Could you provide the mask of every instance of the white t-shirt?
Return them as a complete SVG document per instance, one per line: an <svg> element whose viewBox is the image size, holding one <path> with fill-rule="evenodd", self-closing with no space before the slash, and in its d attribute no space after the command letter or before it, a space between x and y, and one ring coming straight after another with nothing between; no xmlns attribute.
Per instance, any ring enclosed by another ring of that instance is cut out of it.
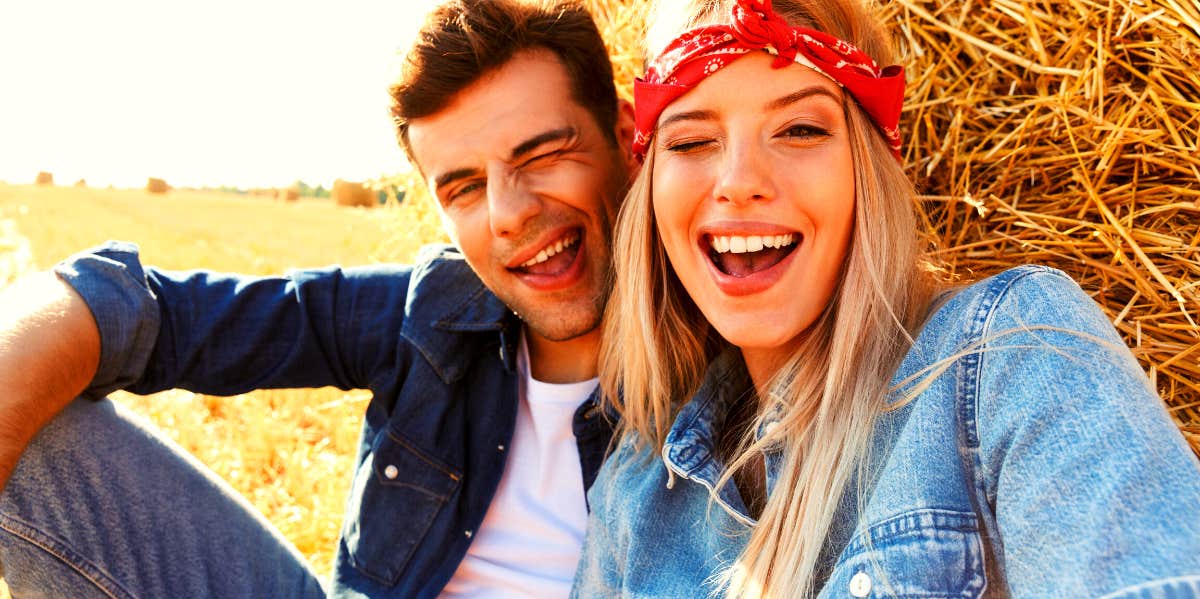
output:
<svg viewBox="0 0 1200 599"><path fill-rule="evenodd" d="M575 411L597 386L598 379L568 384L550 384L534 380L530 373L527 344L522 334L518 362L520 378L517 419L506 466L497 491L463 561L441 594L443 598L507 598L526 597L539 599L568 596L580 556L587 516L578 451L572 428L572 419Z"/></svg>

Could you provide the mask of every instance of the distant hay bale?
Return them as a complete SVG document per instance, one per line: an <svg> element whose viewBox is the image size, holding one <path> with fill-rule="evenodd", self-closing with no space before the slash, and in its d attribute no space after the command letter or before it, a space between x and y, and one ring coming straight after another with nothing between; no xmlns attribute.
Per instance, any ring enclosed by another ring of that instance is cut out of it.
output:
<svg viewBox="0 0 1200 599"><path fill-rule="evenodd" d="M86 188L87 184L86 180L81 178L74 183L74 187L82 188Z"/></svg>
<svg viewBox="0 0 1200 599"><path fill-rule="evenodd" d="M376 205L377 201L375 192L362 183L346 181L337 178L334 182L331 194L336 204L340 206L359 207L372 207Z"/></svg>
<svg viewBox="0 0 1200 599"><path fill-rule="evenodd" d="M36 174L35 184L40 185L54 185L54 178L52 173L43 171Z"/></svg>
<svg viewBox="0 0 1200 599"><path fill-rule="evenodd" d="M152 177L148 179L145 189L148 192L154 194L164 194L171 190L171 187L162 179Z"/></svg>
<svg viewBox="0 0 1200 599"><path fill-rule="evenodd" d="M294 202L299 200L300 196L299 188L293 187L286 188L277 190L277 197L286 202Z"/></svg>

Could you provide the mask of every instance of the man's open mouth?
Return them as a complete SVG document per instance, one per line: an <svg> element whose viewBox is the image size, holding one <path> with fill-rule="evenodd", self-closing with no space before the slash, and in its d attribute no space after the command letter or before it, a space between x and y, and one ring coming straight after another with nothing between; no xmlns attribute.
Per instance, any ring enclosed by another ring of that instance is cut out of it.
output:
<svg viewBox="0 0 1200 599"><path fill-rule="evenodd" d="M571 266L579 252L581 235L578 230L572 230L561 238L541 249L536 256L511 269L520 273L538 275L555 275L564 272Z"/></svg>
<svg viewBox="0 0 1200 599"><path fill-rule="evenodd" d="M796 249L798 240L803 240L798 232L778 235L750 235L746 236L726 235L706 235L705 240L709 246L708 257L719 271L732 277L743 278L775 266Z"/></svg>

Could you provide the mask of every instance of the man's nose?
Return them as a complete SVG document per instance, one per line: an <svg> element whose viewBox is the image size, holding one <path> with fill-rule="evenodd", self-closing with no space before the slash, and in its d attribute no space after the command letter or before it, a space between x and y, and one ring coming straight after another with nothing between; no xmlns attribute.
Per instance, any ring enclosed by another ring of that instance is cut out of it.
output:
<svg viewBox="0 0 1200 599"><path fill-rule="evenodd" d="M495 237L512 237L520 234L528 221L540 212L542 205L541 198L528 187L520 172L503 165L489 168L487 183L487 194L491 232Z"/></svg>
<svg viewBox="0 0 1200 599"><path fill-rule="evenodd" d="M713 190L714 199L738 204L755 200L763 200L773 198L775 193L767 149L755 139L735 139L731 138L722 152L721 160Z"/></svg>

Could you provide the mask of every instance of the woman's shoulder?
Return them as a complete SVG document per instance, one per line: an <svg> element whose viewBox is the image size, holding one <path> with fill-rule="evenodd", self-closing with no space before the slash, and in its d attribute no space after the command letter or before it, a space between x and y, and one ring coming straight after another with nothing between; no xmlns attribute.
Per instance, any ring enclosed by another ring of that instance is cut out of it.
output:
<svg viewBox="0 0 1200 599"><path fill-rule="evenodd" d="M966 346L988 343L989 338L1039 330L1076 333L1099 338L1111 343L1121 343L1110 322L1093 299L1067 274L1057 269L1040 265L1021 265L947 292L936 302L920 334L918 342L946 344L960 352Z"/></svg>

